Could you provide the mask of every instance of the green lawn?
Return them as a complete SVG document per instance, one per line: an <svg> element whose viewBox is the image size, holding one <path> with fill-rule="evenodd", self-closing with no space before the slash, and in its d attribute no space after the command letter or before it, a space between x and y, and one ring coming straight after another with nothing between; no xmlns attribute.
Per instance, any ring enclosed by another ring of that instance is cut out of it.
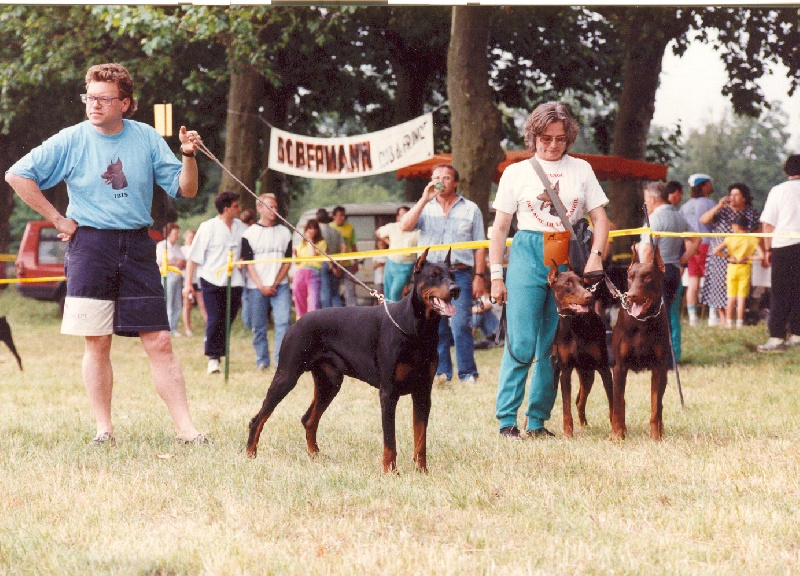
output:
<svg viewBox="0 0 800 576"><path fill-rule="evenodd" d="M765 357L754 350L766 337L765 326L733 330L685 327L682 378L686 409L680 407L673 373L665 397L665 442L649 441L649 375L633 375L628 382L628 440L610 442L606 400L599 382L589 399L589 429L576 428L575 440L562 439L560 397L549 425L559 438L511 443L498 437L493 402L501 350L478 351L480 379L476 386L434 390L428 447L428 476L413 472L410 399L402 398L398 412L398 475L382 475L380 415L376 390L349 379L321 422L319 437L321 455L308 458L300 418L311 400L311 379L306 375L265 426L256 460L243 457L249 419L257 412L273 372L257 373L248 334L238 321L234 331L230 382L206 375L201 336L175 339L174 346L184 369L194 421L215 440L212 447L177 446L167 411L153 390L147 360L137 339L115 338L112 352L115 371L114 412L117 446L111 449L89 447L94 425L80 375L82 339L60 335L56 305L23 300L12 288L0 294L0 315L7 314L26 367L21 374L7 350L0 347L0 574L791 574L800 572L800 350Z"/></svg>

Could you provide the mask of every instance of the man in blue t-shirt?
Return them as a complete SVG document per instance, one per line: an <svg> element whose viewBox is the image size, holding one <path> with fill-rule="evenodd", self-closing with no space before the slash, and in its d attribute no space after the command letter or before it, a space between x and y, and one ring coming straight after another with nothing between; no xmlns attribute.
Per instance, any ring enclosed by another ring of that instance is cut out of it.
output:
<svg viewBox="0 0 800 576"><path fill-rule="evenodd" d="M173 197L193 198L197 195L198 175L195 153L202 141L196 132L180 128L182 161L178 160L158 133L147 125L127 119L136 111L133 80L121 64L111 63L92 66L85 75L86 93L81 95L88 120L63 130L27 154L9 169L4 178L25 203L55 225L62 240L69 242L65 258L67 290L61 333L84 336L83 378L98 428L92 445L115 445L111 414L113 375L110 354L112 335L139 336L150 359L154 383L175 424L178 440L186 443L209 444L208 438L196 429L190 417L183 375L172 350L164 296L154 243L146 231L153 221L150 215L154 181ZM66 215L61 215L41 192L65 180L69 198Z"/></svg>

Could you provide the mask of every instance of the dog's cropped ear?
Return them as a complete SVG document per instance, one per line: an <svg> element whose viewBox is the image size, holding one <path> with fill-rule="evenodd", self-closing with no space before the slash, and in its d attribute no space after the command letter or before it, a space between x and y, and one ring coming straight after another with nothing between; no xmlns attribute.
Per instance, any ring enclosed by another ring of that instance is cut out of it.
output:
<svg viewBox="0 0 800 576"><path fill-rule="evenodd" d="M558 267L554 259L551 258L551 264L550 269L548 275L548 285L553 285L556 279L559 272Z"/></svg>
<svg viewBox="0 0 800 576"><path fill-rule="evenodd" d="M451 266L451 249L448 249L448 250L444 263L446 267L450 268Z"/></svg>
<svg viewBox="0 0 800 576"><path fill-rule="evenodd" d="M636 243L634 243L631 248L632 252L632 256L631 265L640 263L639 262L638 251L638 247Z"/></svg>
<svg viewBox="0 0 800 576"><path fill-rule="evenodd" d="M654 263L663 274L665 271L665 265L661 256L658 244L655 244L654 249Z"/></svg>
<svg viewBox="0 0 800 576"><path fill-rule="evenodd" d="M421 270L427 259L427 255L430 248L426 248L424 252L417 258L414 268L413 273L415 274Z"/></svg>

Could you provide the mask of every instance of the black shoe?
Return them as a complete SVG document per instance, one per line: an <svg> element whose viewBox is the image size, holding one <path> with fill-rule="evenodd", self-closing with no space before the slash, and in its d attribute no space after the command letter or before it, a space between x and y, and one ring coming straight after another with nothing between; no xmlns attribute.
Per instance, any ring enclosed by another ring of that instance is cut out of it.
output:
<svg viewBox="0 0 800 576"><path fill-rule="evenodd" d="M542 428L534 430L528 430L528 438L544 438L555 437L555 434L554 434L545 428Z"/></svg>
<svg viewBox="0 0 800 576"><path fill-rule="evenodd" d="M519 430L517 426L511 426L505 427L500 429L500 436L506 438L518 440L522 438Z"/></svg>

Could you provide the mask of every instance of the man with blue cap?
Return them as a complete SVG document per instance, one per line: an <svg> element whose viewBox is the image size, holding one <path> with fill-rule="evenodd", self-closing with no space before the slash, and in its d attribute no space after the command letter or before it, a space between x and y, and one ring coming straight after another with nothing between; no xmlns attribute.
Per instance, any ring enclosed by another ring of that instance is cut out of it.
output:
<svg viewBox="0 0 800 576"><path fill-rule="evenodd" d="M688 223L691 231L696 232L710 232L710 227L700 222L700 217L709 210L715 207L716 203L708 197L714 192L713 179L708 174L696 173L689 177L688 182L691 187L691 198L680 209L680 213ZM687 261L688 281L686 295L690 326L696 326L698 322L698 300L700 280L705 274L705 264L709 246L709 237L703 237L696 253ZM711 315L716 313L710 310L709 322L712 322ZM712 316L716 321L716 315Z"/></svg>

